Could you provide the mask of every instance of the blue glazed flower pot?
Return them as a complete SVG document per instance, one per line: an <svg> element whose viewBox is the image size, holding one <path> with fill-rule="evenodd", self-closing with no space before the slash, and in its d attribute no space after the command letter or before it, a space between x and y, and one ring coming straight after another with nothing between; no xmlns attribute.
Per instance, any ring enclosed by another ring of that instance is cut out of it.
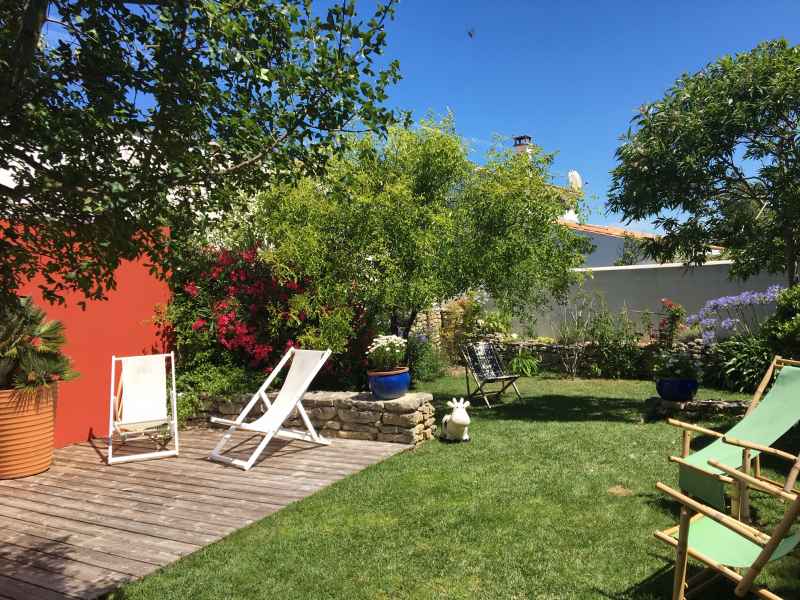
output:
<svg viewBox="0 0 800 600"><path fill-rule="evenodd" d="M411 378L408 367L404 367L390 371L369 371L368 376L369 388L372 394L376 399L383 400L389 400L398 398L402 396L408 391L411 382Z"/></svg>
<svg viewBox="0 0 800 600"><path fill-rule="evenodd" d="M657 391L660 397L664 400L678 402L692 401L700 385L696 379L672 378L657 379L656 385Z"/></svg>

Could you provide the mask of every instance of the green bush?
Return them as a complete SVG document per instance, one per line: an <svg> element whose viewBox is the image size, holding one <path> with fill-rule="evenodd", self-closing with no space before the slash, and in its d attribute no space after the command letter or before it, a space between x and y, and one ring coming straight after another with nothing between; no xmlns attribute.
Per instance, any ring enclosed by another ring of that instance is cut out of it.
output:
<svg viewBox="0 0 800 600"><path fill-rule="evenodd" d="M443 354L436 346L431 343L423 336L410 336L408 339L407 352L407 359L413 381L430 381L439 377L444 373L447 363Z"/></svg>
<svg viewBox="0 0 800 600"><path fill-rule="evenodd" d="M734 391L753 392L762 378L772 359L772 350L765 339L755 336L735 336L710 347L707 356L704 367L703 380L705 385Z"/></svg>
<svg viewBox="0 0 800 600"><path fill-rule="evenodd" d="M510 360L509 367L512 372L517 375L527 377L534 377L540 372L540 360L535 354L523 349L515 356Z"/></svg>
<svg viewBox="0 0 800 600"><path fill-rule="evenodd" d="M625 309L618 314L611 313L600 295L579 294L572 304L564 307L564 317L559 327L558 343L562 345L562 361L566 372L572 376L580 374L596 377L620 378L637 376L641 369L641 353L638 343L641 335Z"/></svg>
<svg viewBox="0 0 800 600"><path fill-rule="evenodd" d="M192 356L192 363L189 368L181 369L177 377L177 386L180 391L177 400L177 417L181 423L194 416L204 407L204 402L211 398L225 398L248 392L254 392L263 381L266 376L264 372L247 369L234 363L233 357L225 358L211 352L202 352Z"/></svg>
<svg viewBox="0 0 800 600"><path fill-rule="evenodd" d="M762 332L773 351L781 356L796 358L800 357L800 285L796 285L781 292L776 299L776 311L763 325Z"/></svg>

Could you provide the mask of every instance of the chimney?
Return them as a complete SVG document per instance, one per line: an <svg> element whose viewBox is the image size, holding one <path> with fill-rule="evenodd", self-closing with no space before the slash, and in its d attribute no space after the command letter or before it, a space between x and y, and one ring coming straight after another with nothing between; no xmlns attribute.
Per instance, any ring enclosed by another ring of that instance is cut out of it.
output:
<svg viewBox="0 0 800 600"><path fill-rule="evenodd" d="M513 136L513 146L515 151L519 153L529 152L529 147L531 143L532 139L529 135L522 135L518 136Z"/></svg>

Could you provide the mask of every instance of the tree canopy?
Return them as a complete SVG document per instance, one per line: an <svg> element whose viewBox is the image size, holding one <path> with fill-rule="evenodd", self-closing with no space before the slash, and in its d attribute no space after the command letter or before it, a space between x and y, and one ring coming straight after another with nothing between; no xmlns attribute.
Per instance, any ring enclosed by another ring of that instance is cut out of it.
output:
<svg viewBox="0 0 800 600"><path fill-rule="evenodd" d="M744 278L762 271L785 274L790 285L797 282L800 245L800 87L800 50L780 40L762 44L749 52L721 58L693 75L683 75L662 99L642 107L616 153L617 159L608 205L611 210L621 212L627 221L649 219L663 228L664 236L647 244L652 257L664 261L679 258L694 264L704 263L713 244L723 245L734 262L733 274Z"/></svg>
<svg viewBox="0 0 800 600"><path fill-rule="evenodd" d="M397 62L376 63L385 46L384 22L394 14L394 0L378 2L373 15L359 16L352 0L318 10L310 0L194 0L190 2L91 0L0 0L0 169L10 173L11 182L0 182L0 287L5 303L24 279L43 275L43 290L51 301L63 299L63 291L76 290L97 299L114 286L113 274L120 261L149 253L158 265L167 246L166 226L185 232L202 217L223 213L232 195L218 192L226 186L252 191L281 178L321 173L328 159L341 151L342 132L354 129L383 132L396 116L384 107L387 87L399 79Z"/></svg>
<svg viewBox="0 0 800 600"><path fill-rule="evenodd" d="M371 134L354 141L348 153L333 162L326 176L266 189L249 203L248 213L230 217L222 234L223 243L237 247L262 246L262 256L285 278L310 277L319 293L317 301L325 305L355 301L374 315L383 315L390 330L407 332L418 312L473 288L487 291L502 307L524 315L552 296L563 294L576 277L570 268L579 266L588 242L557 222L566 210L562 192L550 184L548 169L552 158L534 147L529 155L495 151L480 168L468 160L466 146L455 132L451 117L440 122L424 121L417 127L390 126L386 141Z"/></svg>

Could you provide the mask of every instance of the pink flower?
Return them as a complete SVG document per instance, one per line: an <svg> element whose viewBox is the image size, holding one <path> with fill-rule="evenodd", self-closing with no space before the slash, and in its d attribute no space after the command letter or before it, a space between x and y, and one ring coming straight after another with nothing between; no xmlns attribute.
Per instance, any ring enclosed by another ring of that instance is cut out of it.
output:
<svg viewBox="0 0 800 600"><path fill-rule="evenodd" d="M203 328L207 325L207 321L205 319L199 318L191 325L192 330L196 331Z"/></svg>
<svg viewBox="0 0 800 600"><path fill-rule="evenodd" d="M192 297L196 297L199 293L199 289L194 282L188 282L184 287L184 291Z"/></svg>

